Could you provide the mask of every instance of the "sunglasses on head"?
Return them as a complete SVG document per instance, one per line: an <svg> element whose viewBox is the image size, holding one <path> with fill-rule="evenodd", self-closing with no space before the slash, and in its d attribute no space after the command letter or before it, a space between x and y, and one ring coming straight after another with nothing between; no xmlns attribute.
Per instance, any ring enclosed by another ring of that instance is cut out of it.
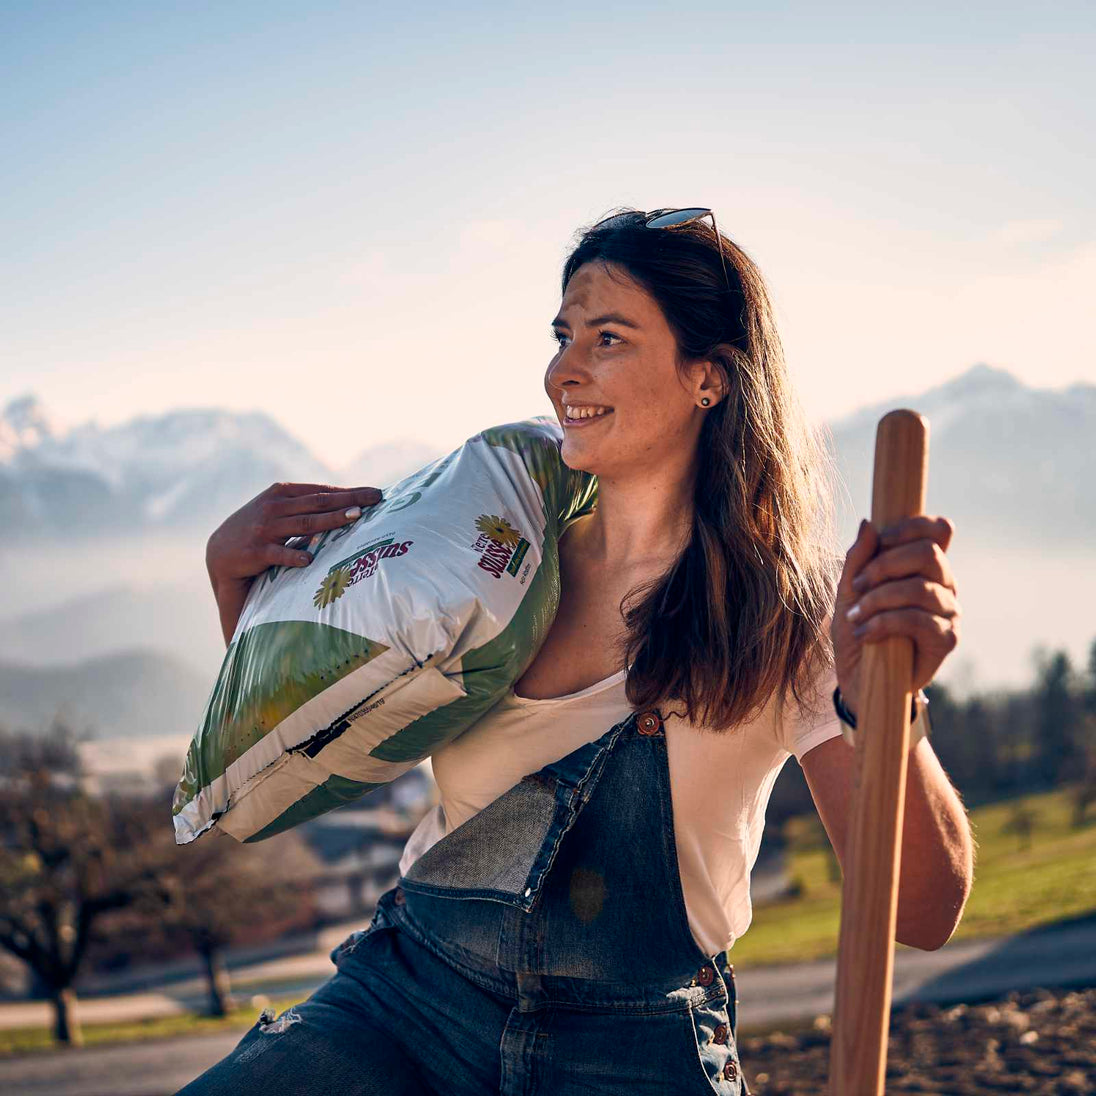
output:
<svg viewBox="0 0 1096 1096"><path fill-rule="evenodd" d="M593 226L593 230L641 221L645 228L666 229L688 224L706 217L710 217L717 250L720 256L726 287L729 292L731 287L718 231L713 211L707 208L692 207L683 209L659 210L650 213L633 211L612 215L598 222Z"/></svg>

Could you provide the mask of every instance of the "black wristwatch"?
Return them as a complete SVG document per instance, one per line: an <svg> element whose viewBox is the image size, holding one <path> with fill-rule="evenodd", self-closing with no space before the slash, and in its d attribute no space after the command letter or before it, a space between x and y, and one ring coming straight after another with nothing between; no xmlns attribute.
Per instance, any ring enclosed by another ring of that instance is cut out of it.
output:
<svg viewBox="0 0 1096 1096"><path fill-rule="evenodd" d="M841 722L855 730L857 725L856 718L849 708L845 705L838 685L833 692L833 701L836 712ZM911 724L916 722L922 708L928 704L928 699L922 688L911 697L911 713L910 718Z"/></svg>

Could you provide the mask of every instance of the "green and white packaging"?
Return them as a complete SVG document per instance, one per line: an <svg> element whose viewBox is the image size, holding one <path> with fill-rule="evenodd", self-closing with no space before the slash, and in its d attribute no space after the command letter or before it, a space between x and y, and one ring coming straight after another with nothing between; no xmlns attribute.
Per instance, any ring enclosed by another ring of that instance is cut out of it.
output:
<svg viewBox="0 0 1096 1096"><path fill-rule="evenodd" d="M383 490L383 499L352 524L314 536L308 546L315 559L306 567L272 567L255 579L188 753L172 806L177 844L187 844L214 826L244 842L260 841L390 782L460 734L498 701L534 659L554 618L559 600L558 538L568 523L596 505L597 477L567 468L560 456L562 429L553 417L542 416L482 431L453 452Z"/></svg>

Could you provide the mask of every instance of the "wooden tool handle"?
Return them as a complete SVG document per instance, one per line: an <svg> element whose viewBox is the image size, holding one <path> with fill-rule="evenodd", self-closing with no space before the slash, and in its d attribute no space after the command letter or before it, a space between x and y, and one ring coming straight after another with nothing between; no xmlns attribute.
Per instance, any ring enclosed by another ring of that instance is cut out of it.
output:
<svg viewBox="0 0 1096 1096"><path fill-rule="evenodd" d="M910 716L914 648L909 637L896 636L863 645L854 786L846 851L830 1063L830 1096L883 1096L888 1034ZM927 476L928 421L911 409L889 411L877 425L871 521L877 532L896 519L924 513Z"/></svg>

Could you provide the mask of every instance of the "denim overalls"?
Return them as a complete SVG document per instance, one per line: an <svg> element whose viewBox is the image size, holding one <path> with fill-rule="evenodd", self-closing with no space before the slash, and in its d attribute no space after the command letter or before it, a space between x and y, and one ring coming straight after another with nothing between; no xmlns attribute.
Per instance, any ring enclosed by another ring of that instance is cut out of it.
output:
<svg viewBox="0 0 1096 1096"><path fill-rule="evenodd" d="M749 1096L735 1044L737 994L726 952L705 956L690 933L677 862L665 730L659 710L634 712L597 739L528 776L428 849L379 901L372 922L331 950L337 972L307 1000L275 1018L265 1013L231 1053L178 1094L222 1093L420 1096L593 1096L598 1093L637 1096ZM719 774L713 774L712 794L719 794Z"/></svg>

